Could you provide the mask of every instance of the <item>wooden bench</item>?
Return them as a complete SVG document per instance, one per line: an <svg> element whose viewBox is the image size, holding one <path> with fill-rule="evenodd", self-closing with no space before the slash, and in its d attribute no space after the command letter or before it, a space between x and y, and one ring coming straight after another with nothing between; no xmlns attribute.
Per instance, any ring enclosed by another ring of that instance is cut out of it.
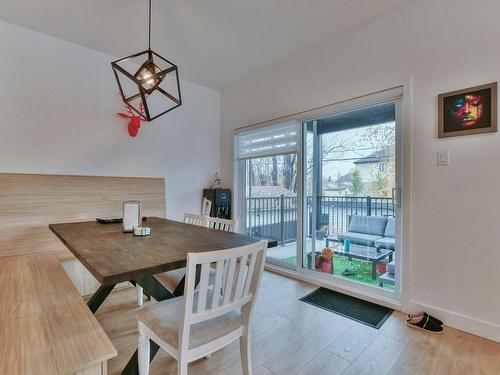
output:
<svg viewBox="0 0 500 375"><path fill-rule="evenodd" d="M90 375L106 374L106 362L117 354L116 350L59 263L56 256L48 254L32 254L34 255L13 256L1 258L0 265L0 333L0 374L27 374L48 375L67 374Z"/></svg>

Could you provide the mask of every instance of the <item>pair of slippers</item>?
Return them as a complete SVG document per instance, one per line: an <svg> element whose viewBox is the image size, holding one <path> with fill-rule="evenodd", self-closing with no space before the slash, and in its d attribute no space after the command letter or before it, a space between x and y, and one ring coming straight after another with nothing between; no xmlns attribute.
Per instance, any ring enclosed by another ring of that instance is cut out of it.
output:
<svg viewBox="0 0 500 375"><path fill-rule="evenodd" d="M435 334L443 334L443 322L440 320L424 312L418 312L416 313L412 313L407 315L406 323L409 327L420 330L430 333Z"/></svg>

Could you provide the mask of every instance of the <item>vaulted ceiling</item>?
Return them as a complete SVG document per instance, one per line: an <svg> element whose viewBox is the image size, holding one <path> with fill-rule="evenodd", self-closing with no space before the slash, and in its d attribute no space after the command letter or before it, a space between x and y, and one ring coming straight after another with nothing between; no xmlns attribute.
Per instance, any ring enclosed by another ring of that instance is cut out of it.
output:
<svg viewBox="0 0 500 375"><path fill-rule="evenodd" d="M416 0L153 0L153 25L152 48L180 66L181 77L221 90L259 73L267 67L290 59L304 51L329 39L352 30L385 14ZM0 0L0 19L119 57L145 49L147 45L147 0Z"/></svg>

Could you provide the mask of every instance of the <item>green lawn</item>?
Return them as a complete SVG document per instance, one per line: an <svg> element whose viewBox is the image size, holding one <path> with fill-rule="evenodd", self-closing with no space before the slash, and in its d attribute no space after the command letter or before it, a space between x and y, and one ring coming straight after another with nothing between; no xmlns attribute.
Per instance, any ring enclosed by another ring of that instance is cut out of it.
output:
<svg viewBox="0 0 500 375"><path fill-rule="evenodd" d="M372 279L371 274L371 269L372 265L371 262L366 262L354 259L350 262L347 257L335 255L333 259L334 271L334 275L344 278L357 281L362 283L371 285L378 286L378 281ZM354 271L354 275L346 276L342 275L342 273L345 269L349 269ZM289 263L296 264L296 257L294 256L282 260ZM384 289L394 290L394 286L388 285L384 285Z"/></svg>

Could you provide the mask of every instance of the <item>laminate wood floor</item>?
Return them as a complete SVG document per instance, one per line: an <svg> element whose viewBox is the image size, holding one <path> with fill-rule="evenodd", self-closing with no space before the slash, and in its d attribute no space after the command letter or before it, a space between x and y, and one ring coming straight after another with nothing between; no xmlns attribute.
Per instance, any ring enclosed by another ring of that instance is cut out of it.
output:
<svg viewBox="0 0 500 375"><path fill-rule="evenodd" d="M431 335L413 330L405 326L403 314L395 311L379 331L297 300L317 287L265 271L260 293L253 316L253 365L254 375L355 375L359 374L376 375L495 375L500 374L500 344L496 343L447 327L443 335ZM137 346L136 293L132 287L114 291L101 307L96 316L118 351L118 356L108 361L108 373L112 375L120 373ZM203 359L189 365L189 375L204 375L208 374L241 375L239 343L236 342L212 355L211 359ZM152 363L150 374L176 374L176 361L160 350Z"/></svg>

